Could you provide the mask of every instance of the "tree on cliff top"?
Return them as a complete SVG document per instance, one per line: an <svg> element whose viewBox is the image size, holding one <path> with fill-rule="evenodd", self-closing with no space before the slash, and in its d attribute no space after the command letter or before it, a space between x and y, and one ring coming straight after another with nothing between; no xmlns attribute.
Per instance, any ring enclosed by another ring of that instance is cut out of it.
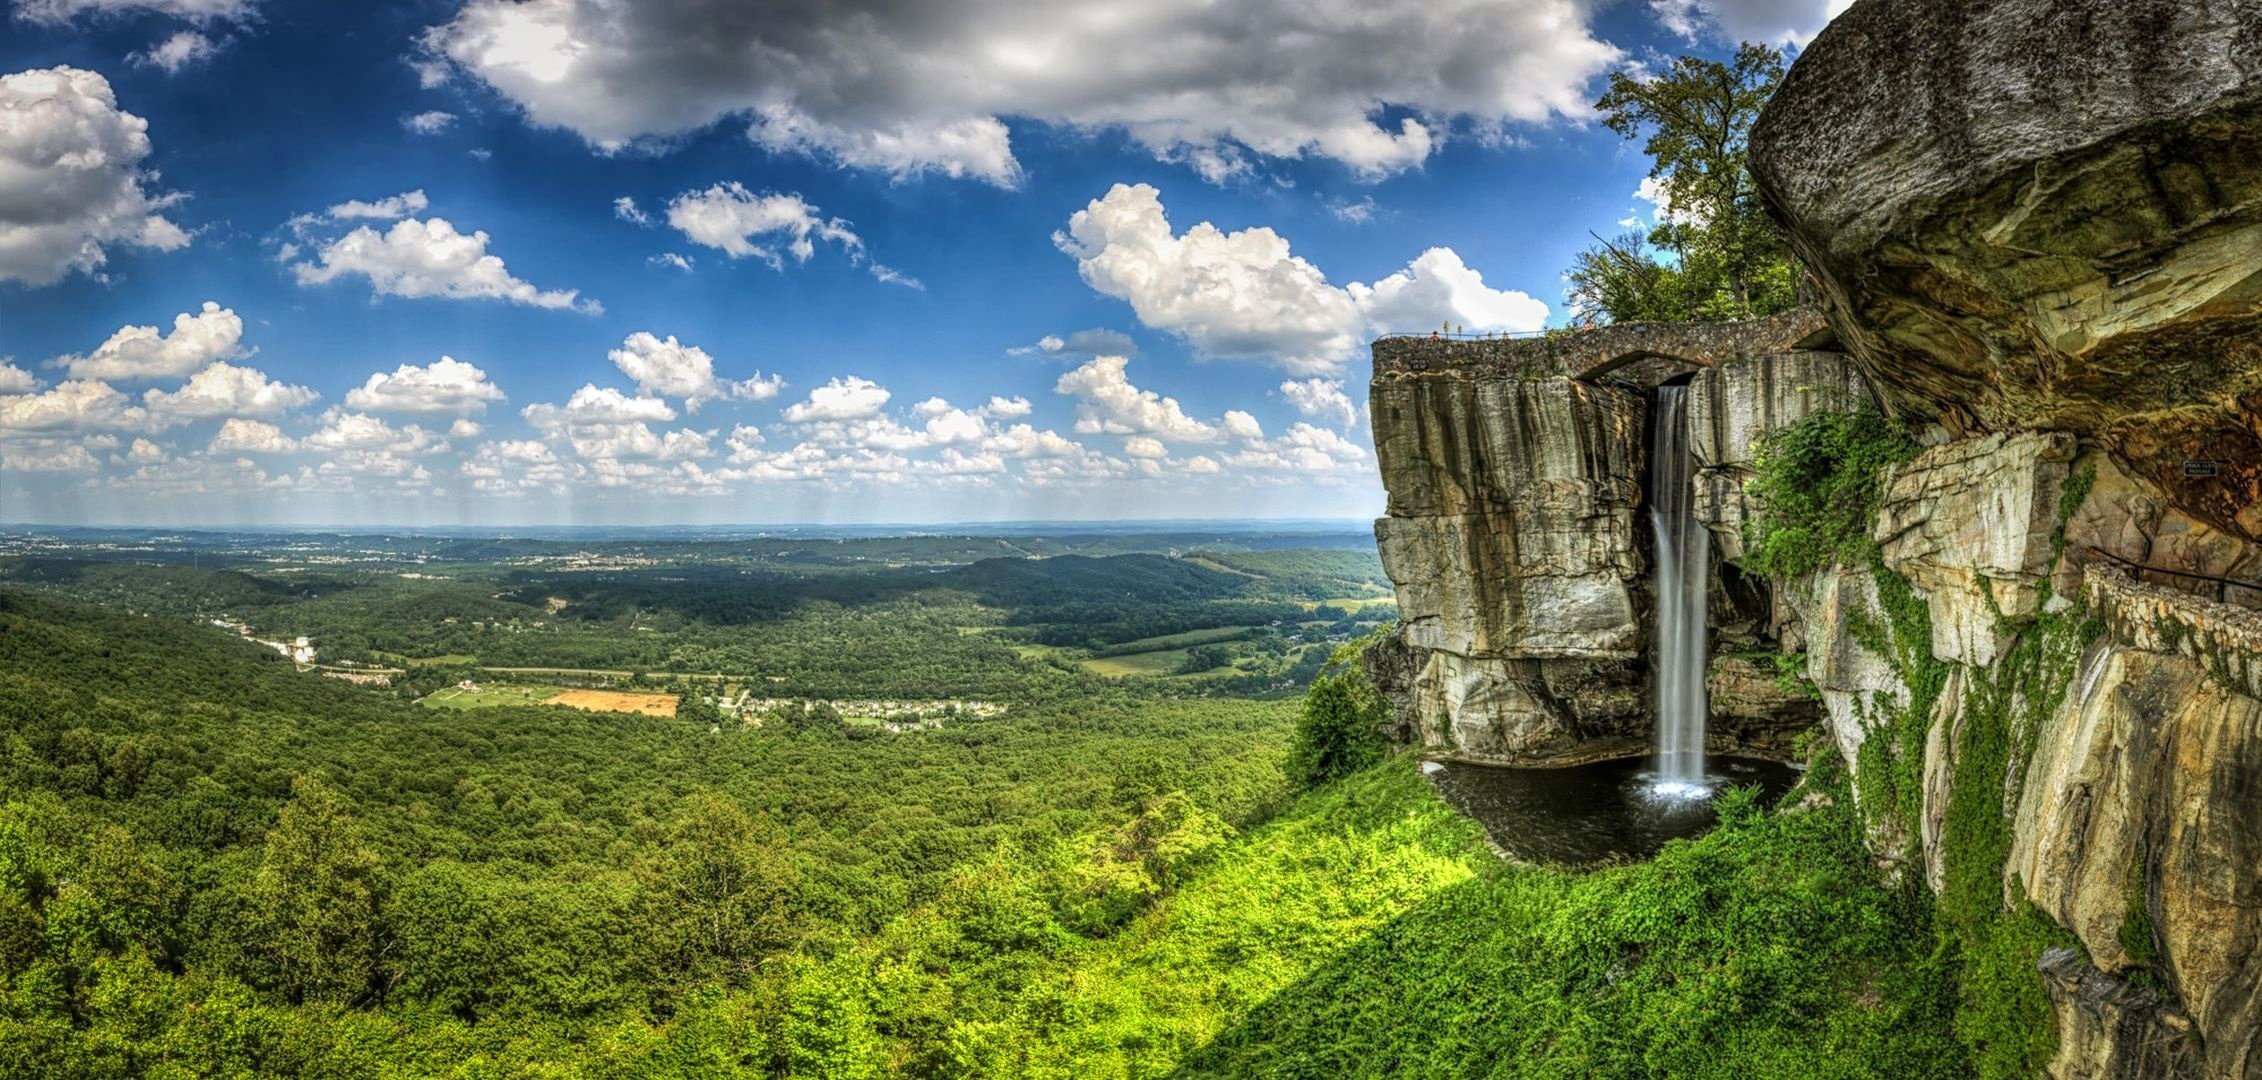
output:
<svg viewBox="0 0 2262 1080"><path fill-rule="evenodd" d="M1569 273L1571 308L1581 320L1622 322L1737 319L1775 313L1795 304L1794 274L1782 238L1764 214L1747 163L1747 134L1784 74L1783 53L1766 45L1745 43L1727 63L1685 55L1660 74L1646 78L1616 72L1596 106L1608 127L1629 139L1644 137L1658 209L1656 224L1646 233L1633 231L1583 251Z"/></svg>

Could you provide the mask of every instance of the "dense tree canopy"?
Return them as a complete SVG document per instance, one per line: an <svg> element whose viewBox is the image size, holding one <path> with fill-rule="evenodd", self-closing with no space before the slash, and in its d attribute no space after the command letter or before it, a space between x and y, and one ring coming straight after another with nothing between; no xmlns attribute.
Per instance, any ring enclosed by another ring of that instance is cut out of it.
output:
<svg viewBox="0 0 2262 1080"><path fill-rule="evenodd" d="M1659 73L1615 73L1596 107L1609 127L1629 139L1641 138L1652 165L1649 175L1657 213L1652 227L1603 240L1580 254L1568 274L1573 315L1580 320L1620 322L1737 319L1779 312L1797 302L1796 274L1779 233L1764 214L1747 163L1748 132L1785 72L1782 53L1769 46L1745 43L1727 62L1685 55Z"/></svg>

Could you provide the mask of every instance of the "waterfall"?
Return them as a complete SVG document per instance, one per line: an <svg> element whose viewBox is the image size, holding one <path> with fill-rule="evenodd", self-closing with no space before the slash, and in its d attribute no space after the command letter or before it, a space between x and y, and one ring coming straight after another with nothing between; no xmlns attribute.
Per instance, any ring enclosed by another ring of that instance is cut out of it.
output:
<svg viewBox="0 0 2262 1080"><path fill-rule="evenodd" d="M1655 536L1657 770L1659 791L1674 794L1704 794L1704 754L1707 708L1705 679L1709 549L1709 533L1697 520L1693 504L1693 464L1689 446L1685 386L1660 386L1652 415L1650 486L1651 517Z"/></svg>

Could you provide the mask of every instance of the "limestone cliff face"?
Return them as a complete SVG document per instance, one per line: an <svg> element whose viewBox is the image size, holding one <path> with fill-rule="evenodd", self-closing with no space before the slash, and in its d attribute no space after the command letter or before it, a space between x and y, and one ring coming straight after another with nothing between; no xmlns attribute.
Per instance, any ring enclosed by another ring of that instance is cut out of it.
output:
<svg viewBox="0 0 2262 1080"><path fill-rule="evenodd" d="M1640 735L1643 631L1637 594L1644 561L1637 547L1635 521L1645 414L1638 394L1558 376L1499 373L1464 364L1430 370L1379 370L1369 399L1391 512L1375 526L1383 567L1397 585L1404 656L1384 683L1423 744L1484 761L1532 761L1572 754L1596 740Z"/></svg>
<svg viewBox="0 0 2262 1080"><path fill-rule="evenodd" d="M1686 377L1703 517L1725 559L1740 555L1743 483L1756 437L1817 411L1846 409L1867 398L1865 384L1843 354L1803 346L1828 336L1817 313L1797 312L1753 323L1615 327L1554 337L1463 341L1410 336L1377 342L1370 405L1390 514L1376 523L1377 547L1397 590L1402 622L1393 657L1376 668L1409 733L1433 751L1469 760L1508 763L1561 763L1640 752L1650 739L1649 589L1651 532L1643 500L1650 395L1663 380ZM1724 647L1709 680L1722 707L1712 733L1718 746L1783 756L1820 709L1748 653L1774 649L1773 601L1763 586L1722 575L1711 604Z"/></svg>

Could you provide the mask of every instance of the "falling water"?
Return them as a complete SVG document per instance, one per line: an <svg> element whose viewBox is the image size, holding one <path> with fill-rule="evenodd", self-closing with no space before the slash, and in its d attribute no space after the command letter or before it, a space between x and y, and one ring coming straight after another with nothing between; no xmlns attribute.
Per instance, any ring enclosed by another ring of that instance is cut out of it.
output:
<svg viewBox="0 0 2262 1080"><path fill-rule="evenodd" d="M1685 386L1659 387L1652 422L1650 503L1656 543L1657 768L1660 793L1694 795L1705 794L1704 757L1707 706L1705 680L1709 536L1695 516Z"/></svg>

